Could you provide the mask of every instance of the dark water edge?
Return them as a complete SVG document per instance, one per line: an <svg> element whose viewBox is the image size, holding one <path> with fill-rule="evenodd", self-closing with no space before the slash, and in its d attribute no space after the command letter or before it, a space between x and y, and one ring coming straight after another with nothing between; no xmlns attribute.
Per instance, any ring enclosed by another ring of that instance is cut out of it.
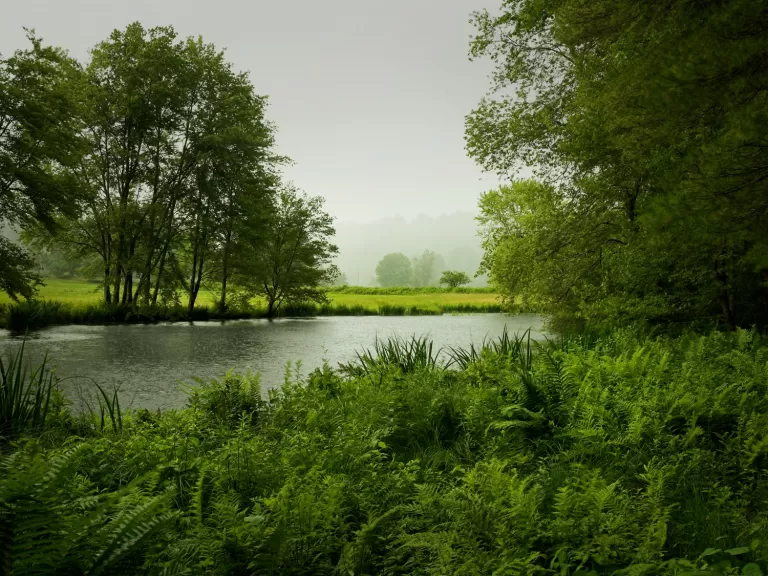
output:
<svg viewBox="0 0 768 576"><path fill-rule="evenodd" d="M6 329L18 334L47 327L61 325L147 324L188 321L196 322L217 320L266 319L270 317L266 309L258 308L219 310L215 307L197 306L191 312L184 306L163 306L140 308L130 306L98 304L73 304L50 300L36 300L0 306L0 329ZM505 311L499 303L473 303L439 304L431 306L384 304L375 307L356 304L334 304L299 303L284 306L272 314L272 318L300 318L322 316L418 316L463 313L500 313Z"/></svg>
<svg viewBox="0 0 768 576"><path fill-rule="evenodd" d="M221 376L231 369L240 372L259 372L263 390L283 385L287 363L301 361L300 372L304 376L327 360L333 366L354 359L357 351L372 347L377 338L427 336L433 340L436 348L448 346L463 347L499 336L505 328L512 334L532 328L532 338L544 338L543 318L537 315L467 314L468 315L328 317L263 320L243 320L117 325L71 325L46 328L29 334L25 345L28 357L34 362L41 360L46 353L61 380L61 388L77 407L95 399L95 382L110 390L118 387L123 407L155 409L179 408L186 404L187 395L181 384L194 385L194 377L207 379ZM7 354L21 346L22 339L0 329L0 354Z"/></svg>

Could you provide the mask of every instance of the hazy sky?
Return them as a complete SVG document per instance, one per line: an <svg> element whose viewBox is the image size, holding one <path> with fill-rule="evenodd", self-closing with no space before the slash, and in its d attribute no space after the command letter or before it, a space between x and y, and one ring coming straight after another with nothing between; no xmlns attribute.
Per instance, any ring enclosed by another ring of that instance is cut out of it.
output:
<svg viewBox="0 0 768 576"><path fill-rule="evenodd" d="M483 174L464 152L463 118L479 101L488 88L489 62L468 62L469 16L474 9L498 7L499 0L277 0L26 0L7 3L0 21L0 51L5 55L26 44L22 27L34 28L46 42L67 48L72 55L84 61L89 49L112 31L137 20L146 26L172 25L181 36L198 35L224 49L236 68L249 71L258 92L270 96L269 117L277 123L279 150L297 163L286 169L286 176L311 194L326 196L328 211L343 221L366 221L396 215L410 217L422 212L433 216L458 211L475 211L478 195L496 184L495 176Z"/></svg>

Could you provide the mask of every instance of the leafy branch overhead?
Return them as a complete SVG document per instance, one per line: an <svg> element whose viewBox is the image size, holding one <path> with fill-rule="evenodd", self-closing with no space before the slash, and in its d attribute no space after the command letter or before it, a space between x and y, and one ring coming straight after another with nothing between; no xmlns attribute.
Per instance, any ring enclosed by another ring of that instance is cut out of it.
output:
<svg viewBox="0 0 768 576"><path fill-rule="evenodd" d="M764 127L768 116L768 69L765 65L765 47L768 40L768 8L764 2L746 0L718 3L560 0L551 1L507 0L499 13L479 12L472 18L478 32L471 42L471 57L491 59L495 66L492 91L466 119L467 152L486 169L514 178L523 170L536 182L515 181L482 197L480 219L486 251L485 269L510 297L523 292L565 321L664 320L716 319L728 327L768 322L768 289L764 281L768 268L768 149Z"/></svg>

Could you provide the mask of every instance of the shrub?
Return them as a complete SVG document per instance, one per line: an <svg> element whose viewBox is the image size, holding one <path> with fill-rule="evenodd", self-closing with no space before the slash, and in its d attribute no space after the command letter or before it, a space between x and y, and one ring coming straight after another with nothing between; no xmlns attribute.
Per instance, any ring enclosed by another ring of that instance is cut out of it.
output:
<svg viewBox="0 0 768 576"><path fill-rule="evenodd" d="M260 380L258 375L239 375L230 371L223 378L207 381L197 380L199 386L192 388L189 400L189 404L192 409L201 411L213 423L218 426L231 426L242 420L254 425L258 420L259 414L264 408L264 403L261 397Z"/></svg>

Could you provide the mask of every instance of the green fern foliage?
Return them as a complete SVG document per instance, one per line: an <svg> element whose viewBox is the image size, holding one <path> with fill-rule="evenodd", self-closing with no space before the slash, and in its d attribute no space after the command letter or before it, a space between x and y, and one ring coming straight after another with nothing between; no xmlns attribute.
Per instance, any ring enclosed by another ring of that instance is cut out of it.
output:
<svg viewBox="0 0 768 576"><path fill-rule="evenodd" d="M768 573L768 343L756 331L652 337L627 329L600 336L536 343L526 335L506 335L473 350L450 350L442 357L426 339L382 343L338 371L327 364L304 377L292 373L283 388L262 398L255 378L232 373L192 390L189 409L160 413L126 411L101 428L97 422L49 434L64 418L30 429L0 454L0 565L4 574L283 575L415 574L608 576L731 575L757 576Z"/></svg>

